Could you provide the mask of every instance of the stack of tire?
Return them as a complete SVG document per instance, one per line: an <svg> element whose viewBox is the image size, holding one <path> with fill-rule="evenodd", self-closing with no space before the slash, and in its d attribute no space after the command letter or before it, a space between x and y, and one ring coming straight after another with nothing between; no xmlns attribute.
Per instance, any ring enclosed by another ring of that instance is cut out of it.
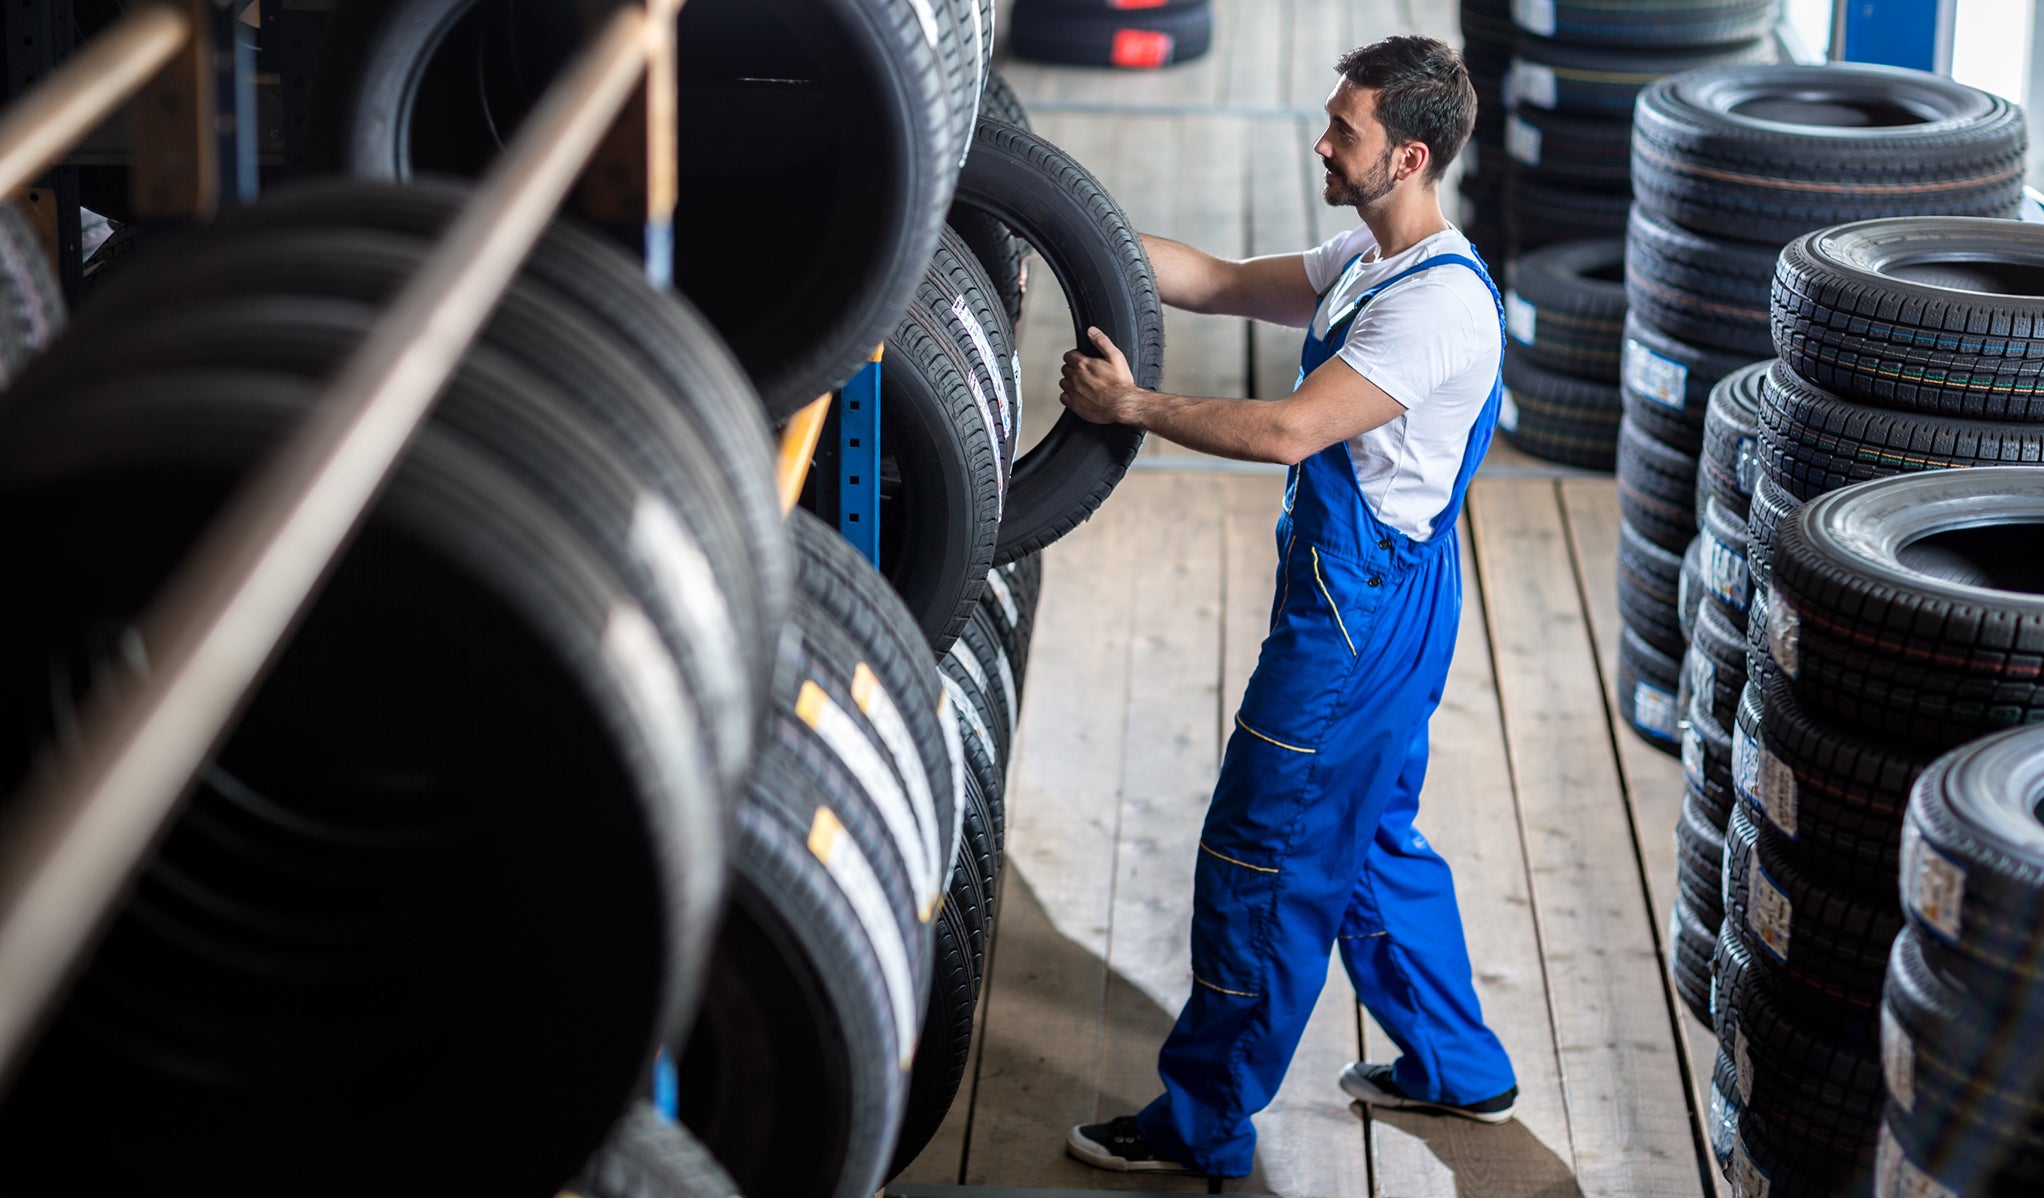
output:
<svg viewBox="0 0 2044 1198"><path fill-rule="evenodd" d="M1517 34L1512 22L1510 0L1463 0L1458 9L1463 58L1476 92L1478 108L1473 133L1458 159L1460 172L1457 184L1460 228L1487 262L1503 262L1507 248L1504 194L1507 171L1505 87Z"/></svg>
<svg viewBox="0 0 2044 1198"><path fill-rule="evenodd" d="M1509 260L1505 301L1507 338L1502 368L1504 395L1497 426L1513 447L1539 458L1608 472L1613 466L1619 417L1618 377L1625 310L1622 240L1608 239L1556 243Z"/></svg>
<svg viewBox="0 0 2044 1198"><path fill-rule="evenodd" d="M2044 1023L2044 981L2036 941L2044 916L2044 830L2037 813L2044 730L2033 727L1996 733L1939 758L1918 780L1908 808L1901 889L1908 922L1891 956L1882 1015L1882 1056L1888 1101L1876 1163L1875 1192L1885 1197L1914 1194L2015 1195L2044 1191L2044 1064L2033 1049L2036 1028ZM2026 619L2035 620L2036 595L2028 594ZM2019 552L2034 552L2034 524Z"/></svg>
<svg viewBox="0 0 2044 1198"><path fill-rule="evenodd" d="M1210 0L1015 0L1010 19L1009 48L1017 58L1053 64L1147 70L1191 61L1205 55L1211 47L1213 21Z"/></svg>
<svg viewBox="0 0 2044 1198"><path fill-rule="evenodd" d="M1724 925L1717 957L1716 1010L1720 1040L1736 1078L1734 1134L1719 1146L1736 1181L1825 1187L1871 1176L1881 1112L1871 1087L1880 1074L1879 1015L1891 944L1904 919L1894 891L1910 789L1932 758L1986 732L2036 719L2024 649L2037 603L2029 555L2044 478L2044 410L2035 400L2044 371L2044 232L2018 222L1968 218L1910 218L1858 222L1800 237L1782 252L1774 287L1774 340L1783 357L1767 369L1757 413L1760 472L1750 510L1748 680L1733 729L1732 782L1739 799L1724 842Z"/></svg>
<svg viewBox="0 0 2044 1198"><path fill-rule="evenodd" d="M1642 89L1666 74L1709 65L1768 60L1774 0L1723 0L1614 8L1608 5L1521 2L1511 6L1518 28L1503 94L1508 111L1502 124L1508 176L1504 189L1511 276L1549 275L1554 268L1543 247L1591 267L1570 289L1584 311L1563 314L1563 318L1590 316L1596 357L1571 369L1507 348L1506 379L1515 403L1500 421L1509 441L1528 454L1568 464L1610 471L1618 456L1620 414L1619 361L1625 305L1621 276L1626 213L1631 204L1629 150L1634 102Z"/></svg>
<svg viewBox="0 0 2044 1198"><path fill-rule="evenodd" d="M1699 468L1716 384L1739 367L1775 352L1767 298L1781 246L1811 230L1861 219L1946 213L2007 217L2019 201L2023 127L2020 111L2000 98L1928 73L1853 64L1820 66L1744 65L1699 70L1663 79L1639 93L1631 141L1634 203L1626 248L1627 328L1622 373L1624 411L1617 468L1621 509L1633 530L1664 551L1682 555L1707 520L1729 561L1745 555L1746 519L1739 516L1737 446L1751 425L1744 408L1723 407L1716 470L1729 472L1732 488L1718 487L1716 515L1699 506ZM1652 744L1674 752L1684 735L1677 722L1682 654L1642 643L1632 646L1632 673L1658 691L1651 702L1633 705L1633 727ZM1702 730L1710 770L1723 776L1724 724ZM1770 494L1758 520L1774 516ZM1707 581L1692 572L1692 590Z"/></svg>

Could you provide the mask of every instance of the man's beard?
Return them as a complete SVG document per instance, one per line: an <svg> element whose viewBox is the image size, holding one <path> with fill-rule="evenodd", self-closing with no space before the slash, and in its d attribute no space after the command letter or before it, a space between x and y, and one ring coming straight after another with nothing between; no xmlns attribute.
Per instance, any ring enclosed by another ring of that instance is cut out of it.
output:
<svg viewBox="0 0 2044 1198"><path fill-rule="evenodd" d="M1393 154L1388 149L1360 180L1338 174L1325 185L1324 192L1325 203L1333 207L1362 208L1375 204L1389 194L1394 188L1391 166ZM1323 166L1333 173L1333 165L1323 159Z"/></svg>

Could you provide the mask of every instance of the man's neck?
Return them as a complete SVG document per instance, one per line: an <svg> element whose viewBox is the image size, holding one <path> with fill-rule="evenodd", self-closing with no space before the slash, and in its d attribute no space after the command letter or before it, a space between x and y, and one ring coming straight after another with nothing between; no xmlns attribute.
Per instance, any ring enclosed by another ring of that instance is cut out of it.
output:
<svg viewBox="0 0 2044 1198"><path fill-rule="evenodd" d="M1436 191L1415 189L1409 194L1395 195L1373 210L1358 209L1358 215L1370 229L1376 242L1378 260L1388 259L1447 229L1449 224L1441 210Z"/></svg>

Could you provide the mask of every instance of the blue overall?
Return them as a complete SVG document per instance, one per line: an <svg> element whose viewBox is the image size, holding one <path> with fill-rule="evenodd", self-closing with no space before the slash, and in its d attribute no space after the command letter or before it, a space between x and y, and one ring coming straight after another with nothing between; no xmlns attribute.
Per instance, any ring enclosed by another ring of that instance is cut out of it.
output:
<svg viewBox="0 0 2044 1198"><path fill-rule="evenodd" d="M1215 1175L1242 1176L1251 1171L1255 1141L1251 1117L1274 1097L1324 983L1330 947L1337 946L1357 995L1401 1050L1394 1079L1406 1094L1429 1100L1476 1103L1516 1084L1506 1051L1482 1021L1449 868L1413 826L1428 757L1428 720L1441 699L1461 615L1461 578L1456 523L1469 482L1490 443L1502 390L1496 382L1469 436L1450 499L1423 543L1382 522L1362 498L1346 443L1335 443L1292 469L1277 534L1280 557L1271 627L1237 715L1199 845L1192 936L1193 990L1159 1056L1165 1092L1140 1113L1140 1131L1160 1153ZM1307 336L1301 378L1337 354L1360 308L1404 278L1430 268L1468 268L1498 294L1480 261L1438 254L1370 289L1349 311L1332 313L1325 337Z"/></svg>

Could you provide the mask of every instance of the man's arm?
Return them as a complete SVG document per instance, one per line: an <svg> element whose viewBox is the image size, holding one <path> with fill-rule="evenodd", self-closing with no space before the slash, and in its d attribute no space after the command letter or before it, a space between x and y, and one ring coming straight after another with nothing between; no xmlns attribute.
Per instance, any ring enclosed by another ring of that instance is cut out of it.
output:
<svg viewBox="0 0 2044 1198"><path fill-rule="evenodd" d="M1407 409L1337 356L1316 369L1291 395L1275 400L1182 397L1138 388L1123 356L1104 333L1090 328L1087 333L1099 357L1075 349L1064 356L1060 399L1069 409L1090 422L1137 426L1194 450L1230 458L1293 465L1328 447L1390 422Z"/></svg>
<svg viewBox="0 0 2044 1198"><path fill-rule="evenodd" d="M1236 261L1219 258L1183 243L1144 234L1141 239L1152 263L1163 303L1192 312L1248 317L1301 328L1311 321L1318 298L1307 276L1302 254L1275 255Z"/></svg>

